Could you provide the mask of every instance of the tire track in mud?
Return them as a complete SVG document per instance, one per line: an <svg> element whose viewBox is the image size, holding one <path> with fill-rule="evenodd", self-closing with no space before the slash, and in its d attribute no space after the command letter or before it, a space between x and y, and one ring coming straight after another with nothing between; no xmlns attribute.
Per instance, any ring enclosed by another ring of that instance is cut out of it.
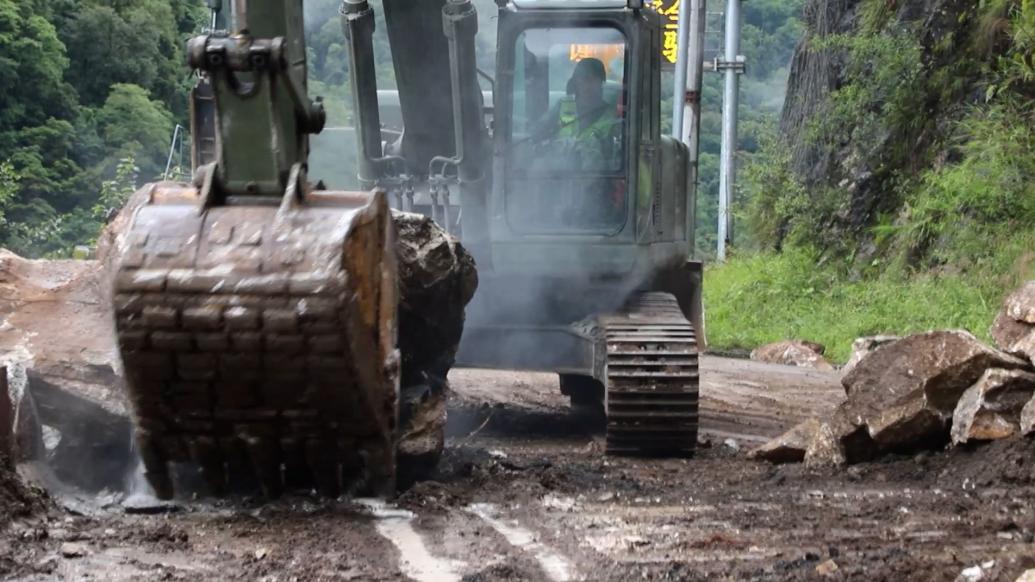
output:
<svg viewBox="0 0 1035 582"><path fill-rule="evenodd" d="M355 501L370 511L375 521L376 531L395 546L399 552L399 567L404 574L418 582L461 582L461 576L458 571L466 566L466 563L437 557L431 554L424 542L422 535L415 530L412 523L417 516L412 512L394 507L378 499L359 499Z"/></svg>
<svg viewBox="0 0 1035 582"><path fill-rule="evenodd" d="M458 582L471 580L494 579L502 571L517 579L533 579L554 582L571 582L584 579L577 575L573 562L542 541L540 535L509 516L495 503L471 503L460 511L451 510L443 514L413 512L377 499L356 499L356 503L371 514L375 531L398 550L397 565L402 574L417 582Z"/></svg>
<svg viewBox="0 0 1035 582"><path fill-rule="evenodd" d="M509 520L501 517L499 508L495 504L487 503L477 503L467 506L465 510L479 517L488 524L514 547L532 554L543 571L552 582L569 582L576 579L574 566L571 561L552 548L541 542L536 534L522 526L515 520Z"/></svg>

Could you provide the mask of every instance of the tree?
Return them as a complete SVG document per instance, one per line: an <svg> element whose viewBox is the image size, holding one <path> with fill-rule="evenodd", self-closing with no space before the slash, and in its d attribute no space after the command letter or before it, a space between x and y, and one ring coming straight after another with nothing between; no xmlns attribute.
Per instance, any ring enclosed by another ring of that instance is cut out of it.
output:
<svg viewBox="0 0 1035 582"><path fill-rule="evenodd" d="M132 158L138 160L142 175L149 179L157 176L163 167L167 149L174 127L173 117L162 103L150 99L147 91L137 85L127 84L115 84L112 88L103 106L97 111L96 120L99 134L111 153L108 159L117 160Z"/></svg>
<svg viewBox="0 0 1035 582"><path fill-rule="evenodd" d="M18 189L18 183L19 177L9 162L0 163L0 227L7 227L7 222L5 216L7 210L9 206L13 201Z"/></svg>
<svg viewBox="0 0 1035 582"><path fill-rule="evenodd" d="M67 47L71 64L66 77L79 92L81 103L90 106L98 106L104 102L112 85L119 83L132 83L143 87L180 114L186 111L185 86L189 75L184 66L183 43L185 36L177 30L178 21L168 0L127 0L108 4L87 3L60 27L61 37Z"/></svg>
<svg viewBox="0 0 1035 582"><path fill-rule="evenodd" d="M63 45L59 40L55 28L43 17L33 14L30 8L14 0L0 0L0 88L0 134L9 134L0 138L0 157L7 157L15 139L8 133L28 126L42 124L49 118L73 119L76 99L75 93L62 77L69 63Z"/></svg>
<svg viewBox="0 0 1035 582"><path fill-rule="evenodd" d="M17 203L12 214L23 220L31 220L33 212L26 213L17 209L41 208L45 206L62 212L69 211L79 204L83 194L80 190L82 169L69 157L74 141L74 128L68 121L51 118L39 126L22 129L17 135L16 147L10 156L9 160L16 173L21 177Z"/></svg>

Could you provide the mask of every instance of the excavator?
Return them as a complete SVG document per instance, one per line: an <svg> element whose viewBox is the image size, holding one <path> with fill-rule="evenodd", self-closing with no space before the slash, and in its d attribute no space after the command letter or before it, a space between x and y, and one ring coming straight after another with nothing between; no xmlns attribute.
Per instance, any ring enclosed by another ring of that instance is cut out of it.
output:
<svg viewBox="0 0 1035 582"><path fill-rule="evenodd" d="M499 0L495 79L476 67L477 12L470 0L382 0L403 123L402 133L382 134L374 60L374 7L365 0L343 0L340 17L348 51L360 192L328 190L308 175L309 138L326 124L322 102L308 95L302 0L232 0L225 31L214 30L188 41L188 64L200 75L192 106L194 182L149 184L121 245L112 288L116 329L145 475L159 497L174 496L174 467L195 465L217 496L240 474L250 474L271 497L304 472L322 494L334 496L360 483L373 494L392 495L399 474L400 386L398 339L398 288L392 208L425 214L460 238L477 260L479 288L469 308L457 362L463 365L552 371L573 403L605 412L607 454L692 455L697 439L698 381L697 332L702 326L700 263L688 261L694 238L696 153L661 132L660 62L662 29L658 15L640 0ZM491 109L479 81L491 82Z"/></svg>

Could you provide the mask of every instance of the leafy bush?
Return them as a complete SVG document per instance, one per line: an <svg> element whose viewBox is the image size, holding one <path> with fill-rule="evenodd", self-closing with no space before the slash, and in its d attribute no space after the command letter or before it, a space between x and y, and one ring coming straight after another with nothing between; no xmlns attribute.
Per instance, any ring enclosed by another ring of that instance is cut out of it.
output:
<svg viewBox="0 0 1035 582"><path fill-rule="evenodd" d="M922 175L919 185L908 197L905 216L898 227L903 244L912 252L927 251L935 263L971 261L999 251L993 246L967 244L975 240L986 243L1003 233L1035 227L1035 133L1032 129L1030 107L1011 100L972 110L957 126L954 148L959 161L929 170Z"/></svg>

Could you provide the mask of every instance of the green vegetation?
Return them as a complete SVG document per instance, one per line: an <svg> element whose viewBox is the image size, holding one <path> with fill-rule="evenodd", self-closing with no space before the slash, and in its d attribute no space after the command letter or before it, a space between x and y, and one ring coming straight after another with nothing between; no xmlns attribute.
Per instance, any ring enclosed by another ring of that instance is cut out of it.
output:
<svg viewBox="0 0 1035 582"><path fill-rule="evenodd" d="M754 155L769 136L774 134L785 95L790 61L803 29L801 17L804 0L753 0L743 3L742 45L741 52L748 61L746 74L741 77L741 101L739 105L738 150L745 156ZM721 150L721 117L723 78L721 74L705 73L702 95L702 129L700 145L696 255L706 259L714 257L717 240L719 177L719 162ZM718 17L709 19L706 41L706 58L713 58L722 44L724 22ZM662 115L668 116L672 109L673 74L664 74ZM670 131L670 119L666 116L662 127L666 133ZM722 10L724 4L709 5L711 10Z"/></svg>
<svg viewBox="0 0 1035 582"><path fill-rule="evenodd" d="M1035 3L1017 0L974 2L927 30L897 15L891 2L863 0L859 28L851 33L809 38L810 49L840 55L846 63L841 84L797 136L799 143L788 144L788 136L768 135L760 149L747 157L739 216L743 227L736 255L728 264L711 268L706 278L710 342L717 347L749 347L786 338L808 339L827 344L834 359L843 360L854 337L882 333L904 334L934 328L965 328L984 337L1005 294L1035 274L1035 73L1031 56L1035 40ZM811 164L795 160L792 147L812 153Z"/></svg>
<svg viewBox="0 0 1035 582"><path fill-rule="evenodd" d="M854 277L848 263L827 259L816 249L796 248L779 253L763 252L734 257L725 264L711 267L706 271L705 302L707 309L707 335L711 348L750 348L785 339L806 339L827 345L827 357L836 362L844 362L850 354L852 340L862 336L886 334L902 335L937 329L965 329L988 341L988 329L1000 307L1004 289L1014 289L1021 281L1035 277L1035 233L1028 232L1001 241L994 263L982 270L962 271L932 271L910 274L888 272L876 277ZM987 273L1002 273L990 278Z"/></svg>
<svg viewBox="0 0 1035 582"><path fill-rule="evenodd" d="M0 115L0 245L29 256L67 256L75 244L86 244L94 239L107 213L94 211L96 206L112 204L101 197L106 182L139 175L143 179L154 179L163 169L174 125L185 121L190 77L184 67L183 46L188 35L199 30L206 16L202 2L183 0L0 0Z"/></svg>

